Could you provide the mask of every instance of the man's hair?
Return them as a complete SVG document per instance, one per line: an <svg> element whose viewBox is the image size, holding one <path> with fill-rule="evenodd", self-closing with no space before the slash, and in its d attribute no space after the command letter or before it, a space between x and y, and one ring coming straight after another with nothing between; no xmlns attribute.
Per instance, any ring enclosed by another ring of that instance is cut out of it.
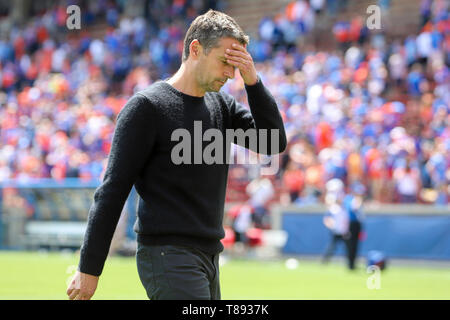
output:
<svg viewBox="0 0 450 320"><path fill-rule="evenodd" d="M191 42L195 39L197 39L204 49L206 56L213 47L217 47L220 39L225 37L234 38L243 45L247 45L249 42L249 36L244 33L242 29L233 18L221 12L210 9L209 11L204 14L197 17L190 26L186 34L184 41L184 48L182 58L183 63L189 56L189 47Z"/></svg>

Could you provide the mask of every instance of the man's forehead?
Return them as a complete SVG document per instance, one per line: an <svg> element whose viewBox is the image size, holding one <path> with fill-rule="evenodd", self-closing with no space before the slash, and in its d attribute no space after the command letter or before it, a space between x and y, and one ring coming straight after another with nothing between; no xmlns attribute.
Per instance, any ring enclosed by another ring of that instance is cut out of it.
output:
<svg viewBox="0 0 450 320"><path fill-rule="evenodd" d="M242 45L239 41L233 38L228 38L221 38L214 49L220 51L224 52L227 49L231 49L233 43L239 45L243 46Z"/></svg>

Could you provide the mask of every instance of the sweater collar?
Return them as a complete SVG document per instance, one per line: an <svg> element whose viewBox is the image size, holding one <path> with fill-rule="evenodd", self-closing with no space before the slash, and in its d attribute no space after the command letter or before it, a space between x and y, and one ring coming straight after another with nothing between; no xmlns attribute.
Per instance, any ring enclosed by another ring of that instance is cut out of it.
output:
<svg viewBox="0 0 450 320"><path fill-rule="evenodd" d="M171 85L165 81L160 81L160 84L166 88L171 92L185 100L188 100L194 102L201 102L204 100L204 96L202 97L198 97L189 95L182 92L178 90Z"/></svg>

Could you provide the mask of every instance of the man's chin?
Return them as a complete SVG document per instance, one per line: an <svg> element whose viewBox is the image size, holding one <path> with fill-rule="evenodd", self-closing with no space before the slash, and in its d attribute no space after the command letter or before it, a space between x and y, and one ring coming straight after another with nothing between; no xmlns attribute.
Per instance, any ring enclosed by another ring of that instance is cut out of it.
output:
<svg viewBox="0 0 450 320"><path fill-rule="evenodd" d="M222 84L218 85L220 84L216 84L214 85L209 87L206 91L209 92L219 92L223 85Z"/></svg>

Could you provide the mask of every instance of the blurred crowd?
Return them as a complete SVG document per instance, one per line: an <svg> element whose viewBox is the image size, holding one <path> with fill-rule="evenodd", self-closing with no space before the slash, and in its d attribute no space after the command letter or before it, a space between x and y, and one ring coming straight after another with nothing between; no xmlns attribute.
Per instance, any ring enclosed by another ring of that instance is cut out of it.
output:
<svg viewBox="0 0 450 320"><path fill-rule="evenodd" d="M12 24L6 16L0 22L0 181L11 178L20 179L48 177L58 179L69 177L99 178L105 166L113 133L116 116L133 92L142 90L156 80L168 77L180 64L184 32L195 17L209 8L221 9L220 1L147 1L146 17L127 15L124 1L102 1L80 3L82 16L82 27L80 31L69 31L66 26L68 1L58 1L49 8L39 11L22 27ZM93 23L97 20L104 21L99 27Z"/></svg>
<svg viewBox="0 0 450 320"><path fill-rule="evenodd" d="M333 50L319 51L311 45L298 46L295 40L313 30L315 18L326 9L328 14L335 14L337 6L346 2L311 0L297 0L287 5L279 15L261 20L258 37L252 38L249 47L263 81L278 102L288 136L288 148L281 157L280 171L268 180L281 189L282 201L300 204L322 202L326 182L334 178L342 180L347 188L357 181L365 186L367 199L382 202L418 202L446 204L448 200L450 173L449 83L450 43L448 6L444 0L423 1L421 28L404 39L391 39L381 32L369 32L359 20L338 23L333 30L338 46ZM174 0L170 1L147 1L142 15L127 15L123 1L106 0L83 6L83 30L71 33L66 27L66 2L61 1L31 17L24 27L9 25L5 17L0 23L0 180L48 177L59 179L67 177L99 178L105 167L117 114L131 95L158 80L169 77L180 64L184 33L193 19L208 8L225 9L223 1ZM237 76L236 80L228 82L223 89L247 105L242 79ZM259 176L250 168L234 165L230 171L230 178L250 182ZM94 21L104 21L100 29Z"/></svg>
<svg viewBox="0 0 450 320"><path fill-rule="evenodd" d="M337 45L336 50L318 51L313 46L295 47L285 43L280 46L284 49L271 52L272 58L258 62L258 70L264 81L276 98L284 118L289 144L287 151L283 154L282 169L279 174L283 190L288 197L287 201L301 205L324 201L325 183L334 178L342 180L348 190L353 183L363 183L366 190L366 198L378 202L425 203L448 204L450 169L450 129L449 125L450 81L449 69L450 59L450 38L448 2L438 1L423 1L421 26L417 33L412 32L406 39L390 39L381 32L371 34L359 16L348 22L338 22L333 30ZM278 41L279 33L273 32L275 38L265 37L266 26L261 25L259 41L253 47L257 50L267 47ZM239 95L243 85L236 82L228 86L229 91L245 102L245 95ZM289 5L284 14L271 22L285 20L297 25L298 18L290 18ZM295 1L313 17L317 10L308 9L307 1Z"/></svg>

